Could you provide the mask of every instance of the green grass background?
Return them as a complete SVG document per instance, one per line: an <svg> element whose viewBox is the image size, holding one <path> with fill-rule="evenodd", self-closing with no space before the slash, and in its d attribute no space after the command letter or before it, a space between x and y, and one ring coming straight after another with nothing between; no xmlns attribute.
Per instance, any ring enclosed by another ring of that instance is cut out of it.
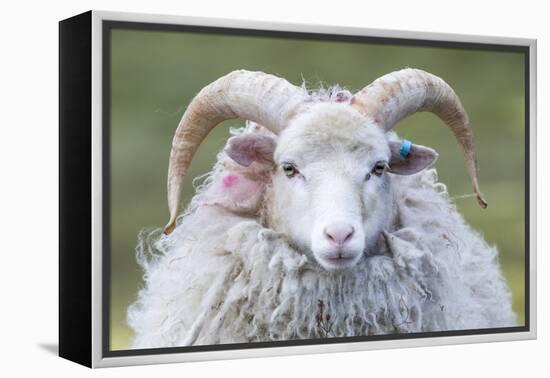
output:
<svg viewBox="0 0 550 378"><path fill-rule="evenodd" d="M111 39L111 202L112 236L110 337L112 350L128 349L132 334L126 323L126 309L136 298L137 291L142 285L141 272L136 262L134 249L140 229L153 226L162 227L168 219L165 184L171 140L178 122L190 100L201 88L234 69L258 70L279 75L296 84L301 84L303 79L312 87L322 82L329 85L338 83L352 90L358 90L383 74L409 66L426 70L444 78L460 96L470 116L478 152L481 187L489 204L487 211L479 208L474 198L456 199L458 207L472 226L483 234L488 242L497 246L502 267L513 294L513 305L521 325L524 321L524 89L524 61L521 53L426 47L415 47L247 36L113 29ZM441 182L446 183L452 196L471 194L471 189L461 152L451 134L434 115L421 113L402 121L396 129L399 134L415 142L435 148L440 154L436 164ZM242 119L226 122L212 132L200 148L188 174L184 198L186 204L192 195L191 179L209 170L217 152L224 145L230 126L242 126Z"/></svg>

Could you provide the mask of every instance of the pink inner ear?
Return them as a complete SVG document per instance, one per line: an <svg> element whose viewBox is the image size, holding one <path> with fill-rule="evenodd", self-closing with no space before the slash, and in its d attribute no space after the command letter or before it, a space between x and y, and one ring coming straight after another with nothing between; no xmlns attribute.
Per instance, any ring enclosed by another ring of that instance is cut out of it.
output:
<svg viewBox="0 0 550 378"><path fill-rule="evenodd" d="M239 180L239 176L234 174L230 174L226 176L225 176L222 181L224 187L226 188L230 188L237 184Z"/></svg>
<svg viewBox="0 0 550 378"><path fill-rule="evenodd" d="M392 141L389 143L391 154L391 158L389 164L391 173L405 175L415 174L431 165L437 158L438 154L433 149L423 146L415 144L412 145L409 155L404 159L400 154L400 150L401 142Z"/></svg>
<svg viewBox="0 0 550 378"><path fill-rule="evenodd" d="M253 161L262 164L272 161L272 157L275 146L274 138L266 136L253 134L245 134L230 138L226 146L225 151L228 156L242 166L247 167L251 165Z"/></svg>

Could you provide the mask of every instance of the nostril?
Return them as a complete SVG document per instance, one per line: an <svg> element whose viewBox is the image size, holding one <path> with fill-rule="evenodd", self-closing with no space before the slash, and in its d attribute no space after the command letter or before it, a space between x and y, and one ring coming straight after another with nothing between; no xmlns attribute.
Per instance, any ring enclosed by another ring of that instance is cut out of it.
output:
<svg viewBox="0 0 550 378"><path fill-rule="evenodd" d="M327 226L324 231L326 238L332 243L337 244L339 247L348 242L352 239L354 233L354 229L351 225L343 223L334 223Z"/></svg>
<svg viewBox="0 0 550 378"><path fill-rule="evenodd" d="M352 237L354 233L354 230L352 226L351 229L351 230L345 238L344 241L344 243L348 242Z"/></svg>

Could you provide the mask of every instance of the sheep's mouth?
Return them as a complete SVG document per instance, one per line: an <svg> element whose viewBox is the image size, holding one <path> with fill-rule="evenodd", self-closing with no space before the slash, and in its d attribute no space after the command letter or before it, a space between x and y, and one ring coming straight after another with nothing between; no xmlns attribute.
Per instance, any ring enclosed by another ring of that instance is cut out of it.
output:
<svg viewBox="0 0 550 378"><path fill-rule="evenodd" d="M358 256L354 254L350 255L346 255L328 256L318 258L318 262L326 269L332 270L333 269L341 269L350 268L355 265L358 259Z"/></svg>
<svg viewBox="0 0 550 378"><path fill-rule="evenodd" d="M326 257L325 259L332 262L336 261L349 261L355 259L356 256L337 256L333 257Z"/></svg>

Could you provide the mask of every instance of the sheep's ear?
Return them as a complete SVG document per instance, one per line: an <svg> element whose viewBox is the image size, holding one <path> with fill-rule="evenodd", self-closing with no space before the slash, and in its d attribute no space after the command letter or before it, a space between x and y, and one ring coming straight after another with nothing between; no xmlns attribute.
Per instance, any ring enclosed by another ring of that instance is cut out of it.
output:
<svg viewBox="0 0 550 378"><path fill-rule="evenodd" d="M389 165L389 170L391 173L403 175L410 175L419 172L434 163L438 156L436 151L427 147L415 144L410 144L410 147L405 149L405 153L407 149L408 149L408 153L405 158L402 154L402 142L389 142L391 154Z"/></svg>
<svg viewBox="0 0 550 378"><path fill-rule="evenodd" d="M229 139L225 148L225 153L237 163L245 167L249 166L255 161L261 164L269 163L273 163L273 155L276 145L276 143L273 137L251 133L252 134L245 134L232 137Z"/></svg>

